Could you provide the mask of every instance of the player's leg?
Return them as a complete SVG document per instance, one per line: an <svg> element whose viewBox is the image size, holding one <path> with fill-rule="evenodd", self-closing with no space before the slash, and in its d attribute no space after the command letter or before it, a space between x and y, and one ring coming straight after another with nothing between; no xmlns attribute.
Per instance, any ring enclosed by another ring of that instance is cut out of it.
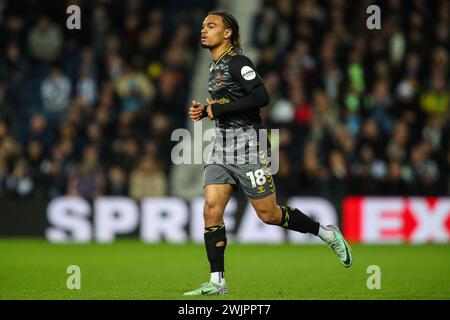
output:
<svg viewBox="0 0 450 320"><path fill-rule="evenodd" d="M258 215L265 223L279 225L283 228L303 233L310 233L316 235L329 245L341 262L346 267L350 267L352 263L352 257L350 247L340 232L338 226L323 226L298 209L283 205L279 206L277 205L275 188L269 164L269 160L266 156L266 153L270 155L270 148L258 150L258 162L254 164L249 164L241 168L236 168L234 173L238 178L240 184Z"/></svg>
<svg viewBox="0 0 450 320"><path fill-rule="evenodd" d="M330 246L345 267L350 267L352 263L352 258L350 246L348 245L337 226L324 226L310 218L310 217L298 209L287 206L278 206L276 200L276 194L275 192L263 198L250 199L250 202L255 210L255 211L262 221L268 224L277 225L287 229L303 233L310 233L319 237Z"/></svg>
<svg viewBox="0 0 450 320"><path fill-rule="evenodd" d="M239 183L246 194L259 217L266 223L280 226L287 229L303 233L310 233L316 235L329 245L334 252L345 267L350 267L352 263L351 249L340 232L338 226L323 226L298 209L283 205L277 206L275 187L264 151L259 151L259 162L255 164L249 164L242 166L233 168L233 174L239 179Z"/></svg>
<svg viewBox="0 0 450 320"><path fill-rule="evenodd" d="M250 198L250 202L258 216L262 221L268 224L277 225L287 229L297 231L303 233L310 233L315 235L319 235L320 224L312 219L307 215L295 208L291 208L286 206L278 206L276 200L276 193L274 192L263 198L258 198L254 199Z"/></svg>
<svg viewBox="0 0 450 320"><path fill-rule="evenodd" d="M204 236L205 246L211 272L210 281L204 284L199 288L185 293L184 295L194 296L201 295L222 295L227 293L227 287L225 283L224 270L224 254L227 242L226 235L226 231L223 217L225 208L234 190L233 185L237 185L235 181L229 174L226 168L220 165L213 164L205 166L204 179L204 194L205 198L204 211L204 219L205 225Z"/></svg>
<svg viewBox="0 0 450 320"><path fill-rule="evenodd" d="M226 231L223 217L225 208L233 192L233 187L229 184L211 184L204 187L205 202L204 207L204 220L205 222L204 237L205 244L208 260L210 264L211 276L210 281L219 284L225 283L224 272L224 254L227 242L226 235Z"/></svg>
<svg viewBox="0 0 450 320"><path fill-rule="evenodd" d="M245 164L237 166L229 166L232 173L239 181L241 188L249 199L257 214L265 223L282 226L286 228L304 233L310 233L318 235L320 224L312 219L308 216L296 209L285 207L287 206L277 206L275 186L269 166L269 162L266 156L265 150L259 150L257 154L251 153L249 159L253 156L253 160Z"/></svg>
<svg viewBox="0 0 450 320"><path fill-rule="evenodd" d="M225 208L233 192L233 187L229 184L209 184L204 187L205 202L204 207L204 219L205 223L204 236L205 246L210 267L211 272L210 281L203 284L200 288L184 293L187 296L214 295L223 295L227 293L227 288L224 275L224 254L227 242L225 226L223 217Z"/></svg>

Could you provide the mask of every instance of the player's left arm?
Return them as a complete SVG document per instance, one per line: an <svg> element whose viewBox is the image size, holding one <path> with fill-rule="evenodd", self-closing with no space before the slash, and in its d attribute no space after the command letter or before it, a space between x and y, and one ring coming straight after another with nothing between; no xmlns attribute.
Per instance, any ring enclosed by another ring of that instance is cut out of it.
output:
<svg viewBox="0 0 450 320"><path fill-rule="evenodd" d="M230 73L234 80L238 81L247 93L245 97L235 100L225 104L221 104L215 103L211 105L211 111L214 118L218 118L227 113L240 111L252 108L263 107L269 103L269 96L264 84L259 76L256 72L251 60L244 56L236 56L230 64Z"/></svg>

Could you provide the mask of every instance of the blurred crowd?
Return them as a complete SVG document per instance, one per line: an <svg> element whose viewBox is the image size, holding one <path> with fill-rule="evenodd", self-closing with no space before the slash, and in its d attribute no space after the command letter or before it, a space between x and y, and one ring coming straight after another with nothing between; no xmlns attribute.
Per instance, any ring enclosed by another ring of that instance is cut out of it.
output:
<svg viewBox="0 0 450 320"><path fill-rule="evenodd" d="M138 200L146 196L165 196L169 191L167 179L170 168L170 136L172 129L186 126L186 105L198 42L199 25L212 6L209 0L192 5L173 0L157 1L125 0L90 1L30 0L1 2L0 15L0 197L34 197L46 199L65 194L82 196L90 199L99 195L128 195ZM81 9L81 30L66 29L66 9L69 4L78 4Z"/></svg>
<svg viewBox="0 0 450 320"><path fill-rule="evenodd" d="M170 136L172 129L186 126L186 105L197 54L199 29L205 14L213 8L213 1L196 1L192 3L172 0L160 1L126 0L84 1L38 1L0 2L0 123L0 198L11 197L46 199L65 194L82 196L91 199L98 195L128 195L138 200L144 197L170 195L171 146ZM305 195L340 197L349 194L378 195L450 195L449 36L449 2L445 0L378 1L262 0L263 6L252 18L253 37L242 41L257 47L260 57L255 62L271 97L269 108L262 109L263 119L269 127L280 128L280 170L275 179L280 196ZM69 3L82 6L82 30L67 30L65 8ZM381 7L381 30L366 29L366 7L375 3Z"/></svg>
<svg viewBox="0 0 450 320"><path fill-rule="evenodd" d="M272 128L280 128L280 170L275 179L280 196L290 196L296 194L325 196L329 198L337 198L350 194L373 195L450 195L450 153L449 58L450 2L443 0L431 1L419 0L403 1L399 0L367 1L274 0L264 2L264 6L254 19L252 43L262 52L256 67L263 77L271 97L270 106L264 110L264 119ZM381 10L381 30L368 30L365 22L371 14L365 12L370 4L377 4Z"/></svg>

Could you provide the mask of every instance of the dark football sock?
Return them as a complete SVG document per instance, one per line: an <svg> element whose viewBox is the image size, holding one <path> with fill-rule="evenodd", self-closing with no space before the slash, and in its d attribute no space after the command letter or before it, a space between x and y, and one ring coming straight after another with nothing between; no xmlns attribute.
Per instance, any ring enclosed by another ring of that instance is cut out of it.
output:
<svg viewBox="0 0 450 320"><path fill-rule="evenodd" d="M281 221L280 226L286 229L297 231L303 233L311 233L317 235L319 230L320 224L310 218L310 217L299 210L298 209L285 206L280 206L282 211L282 217Z"/></svg>
<svg viewBox="0 0 450 320"><path fill-rule="evenodd" d="M224 253L227 243L225 226L222 222L222 224L204 229L204 237L207 254L211 269L211 272L224 272Z"/></svg>

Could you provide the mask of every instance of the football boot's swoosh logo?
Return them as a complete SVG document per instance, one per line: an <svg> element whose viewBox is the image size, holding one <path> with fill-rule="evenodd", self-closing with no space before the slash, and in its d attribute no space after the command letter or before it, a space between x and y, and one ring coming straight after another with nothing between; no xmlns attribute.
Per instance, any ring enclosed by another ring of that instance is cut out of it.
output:
<svg viewBox="0 0 450 320"><path fill-rule="evenodd" d="M213 289L209 289L211 290L205 290L207 291L203 290L201 292L202 294L206 294L213 291Z"/></svg>
<svg viewBox="0 0 450 320"><path fill-rule="evenodd" d="M344 242L346 253L346 260L344 262L345 265L348 266L350 262L350 255L348 249L347 244Z"/></svg>

